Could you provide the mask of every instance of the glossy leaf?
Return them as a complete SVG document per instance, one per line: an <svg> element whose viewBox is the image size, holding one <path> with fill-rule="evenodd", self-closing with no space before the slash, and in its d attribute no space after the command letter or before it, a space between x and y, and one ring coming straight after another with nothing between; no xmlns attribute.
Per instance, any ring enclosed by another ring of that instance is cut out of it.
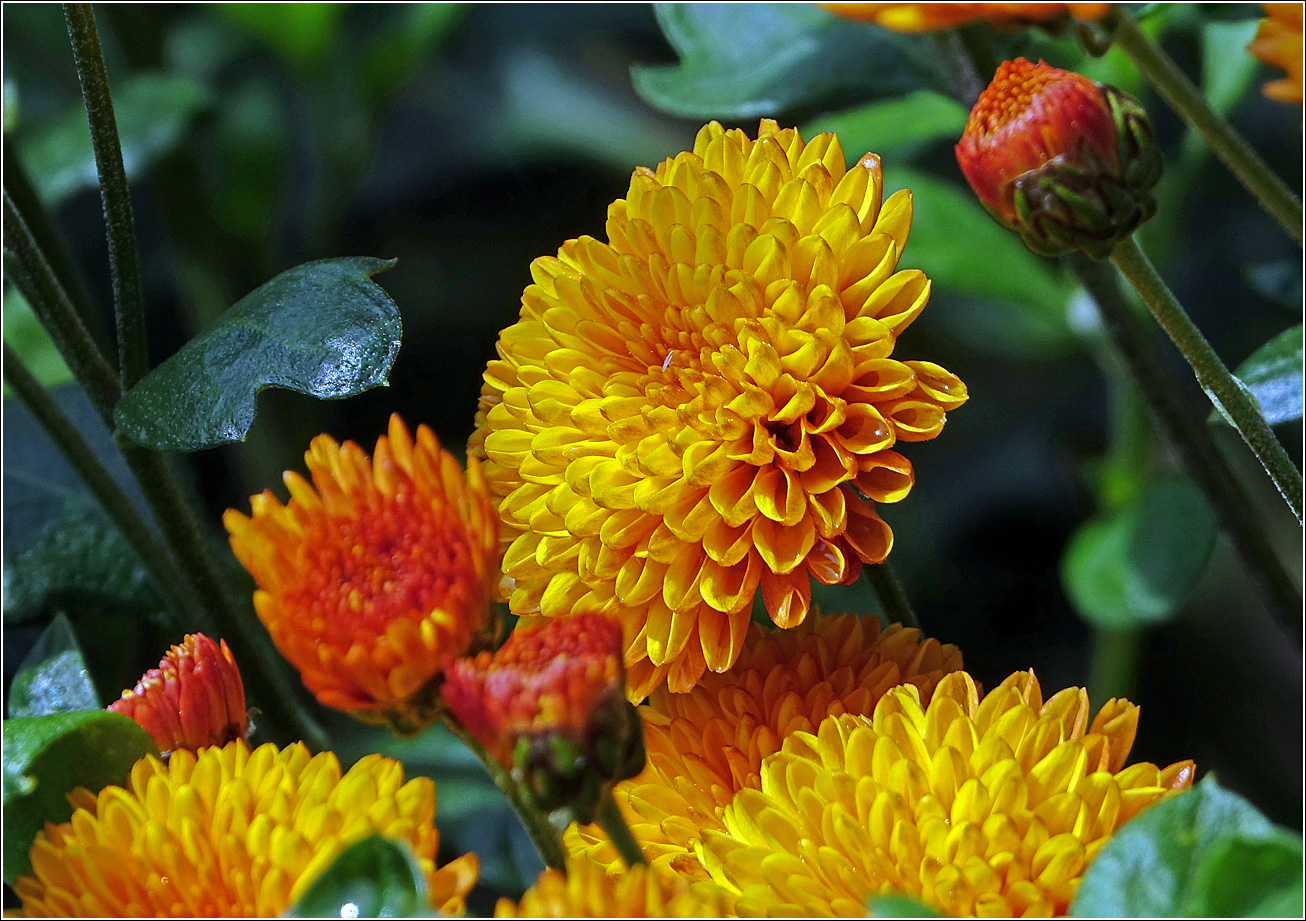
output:
<svg viewBox="0 0 1306 921"><path fill-rule="evenodd" d="M108 785L124 783L133 765L147 754L159 754L148 734L128 717L98 709L9 719L3 725L3 872L5 882L12 884L15 879L30 870L29 851L34 839L46 822L65 822L73 812L66 795L79 786L96 792Z"/></svg>
<svg viewBox="0 0 1306 921"><path fill-rule="evenodd" d="M950 147L961 136L969 111L954 99L932 91L921 90L897 99L885 100L819 118L805 126L802 131L803 137L809 139L820 131L837 133L850 167L866 152L873 152L887 159L906 156L916 148L929 142L947 140Z"/></svg>
<svg viewBox="0 0 1306 921"><path fill-rule="evenodd" d="M129 181L140 177L156 162L183 142L192 122L211 102L205 87L192 79L172 74L146 72L132 75L112 85L114 112L121 141L124 164ZM98 188L98 179L86 113L79 100L52 123L20 140L20 155L41 196L48 205L56 205L69 196L85 189Z"/></svg>
<svg viewBox="0 0 1306 921"><path fill-rule="evenodd" d="M10 688L8 706L10 717L40 716L45 714L97 709L102 704L70 622L64 614L58 613L22 662Z"/></svg>
<svg viewBox="0 0 1306 921"><path fill-rule="evenodd" d="M309 886L297 903L282 917L299 918L398 918L436 915L428 903L425 878L406 845L374 835L350 846Z"/></svg>
<svg viewBox="0 0 1306 921"><path fill-rule="evenodd" d="M1083 917L1171 917L1233 915L1279 906L1290 893L1298 893L1294 908L1300 908L1301 876L1301 841L1277 828L1245 799L1223 788L1210 775L1190 791L1150 807L1115 834L1087 870L1071 908L1071 915ZM1295 866L1286 851L1296 849Z"/></svg>
<svg viewBox="0 0 1306 921"><path fill-rule="evenodd" d="M944 916L906 895L895 894L876 896L867 902L867 917L876 918L940 918Z"/></svg>
<svg viewBox="0 0 1306 921"><path fill-rule="evenodd" d="M1074 606L1089 623L1108 629L1127 629L1165 621L1174 615L1205 570L1216 536L1216 520L1199 488L1180 473L1154 477L1118 511L1089 520L1073 537L1062 561L1062 581Z"/></svg>
<svg viewBox="0 0 1306 921"><path fill-rule="evenodd" d="M254 418L256 394L268 387L279 387L325 399L348 397L384 383L400 345L401 323L397 306L370 277L396 263L367 256L313 261L282 273L236 303L213 327L195 338L133 387L114 410L119 432L143 446L166 452L195 451L245 439Z"/></svg>
<svg viewBox="0 0 1306 921"><path fill-rule="evenodd" d="M1235 374L1255 397L1269 423L1275 425L1303 418L1303 389L1306 384L1303 377L1303 326L1298 324L1275 337L1259 349L1237 368Z"/></svg>
<svg viewBox="0 0 1306 921"><path fill-rule="evenodd" d="M762 116L773 117L792 110L827 108L886 97L929 86L948 91L947 79L927 37L902 35L868 25L845 21L808 4L729 3L656 4L658 23L682 60L675 66L636 66L632 71L636 91L649 103L673 114L696 118L746 119Z"/></svg>

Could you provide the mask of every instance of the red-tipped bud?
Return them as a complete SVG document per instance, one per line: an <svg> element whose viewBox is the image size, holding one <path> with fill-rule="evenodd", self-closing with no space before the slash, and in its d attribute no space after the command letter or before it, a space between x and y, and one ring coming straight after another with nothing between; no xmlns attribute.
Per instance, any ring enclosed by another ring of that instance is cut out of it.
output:
<svg viewBox="0 0 1306 921"><path fill-rule="evenodd" d="M548 811L568 807L579 821L591 822L600 800L614 782L633 776L644 766L642 727L636 709L626 700L621 627L601 615L583 614L565 618L520 624L500 650L457 661L448 668L442 693L452 715L506 767L538 807Z"/></svg>
<svg viewBox="0 0 1306 921"><path fill-rule="evenodd" d="M233 656L225 641L216 642L203 634L192 634L170 649L157 667L148 671L132 690L124 691L120 698L106 709L129 717L145 729L164 754L180 749L195 750L208 746L221 746L247 735L248 721L243 683Z"/></svg>
<svg viewBox="0 0 1306 921"><path fill-rule="evenodd" d="M961 170L987 210L1003 225L1019 232L1031 250L1043 255L1057 255L1076 248L1101 257L1156 210L1149 191L1160 177L1160 159L1145 112L1130 96L1080 75L1021 58L1003 63L973 109L956 153Z"/></svg>

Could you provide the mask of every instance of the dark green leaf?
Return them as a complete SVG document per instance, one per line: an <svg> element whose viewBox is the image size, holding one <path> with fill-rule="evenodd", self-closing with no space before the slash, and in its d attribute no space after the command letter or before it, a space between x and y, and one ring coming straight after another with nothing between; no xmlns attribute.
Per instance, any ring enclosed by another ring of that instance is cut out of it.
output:
<svg viewBox="0 0 1306 921"><path fill-rule="evenodd" d="M945 917L912 898L904 895L882 895L869 900L867 906L868 916L874 918L940 918Z"/></svg>
<svg viewBox="0 0 1306 921"><path fill-rule="evenodd" d="M1210 847L1197 870L1182 914L1191 917L1293 917L1302 914L1303 892L1303 844L1300 836L1281 831L1263 839L1236 836L1223 839Z"/></svg>
<svg viewBox="0 0 1306 921"><path fill-rule="evenodd" d="M847 22L808 4L730 3L678 4L656 4L659 24L682 60L676 66L634 67L634 87L647 102L674 114L696 118L740 119L776 115L795 109L829 108L895 95L928 86L947 91L949 82L927 37L902 35L868 25Z"/></svg>
<svg viewBox="0 0 1306 921"><path fill-rule="evenodd" d="M1219 907L1256 905L1255 893L1248 887L1257 883L1290 884L1281 855L1268 857L1263 849L1247 851L1223 842L1282 842L1283 833L1243 798L1220 787L1210 775L1190 791L1150 807L1116 833L1086 871L1070 911L1074 917L1176 917L1226 914ZM1214 880L1212 874L1236 868L1251 871L1255 865L1258 878ZM1301 890L1300 859L1298 855L1296 886Z"/></svg>
<svg viewBox="0 0 1306 921"><path fill-rule="evenodd" d="M208 93L200 84L188 78L165 73L137 73L113 85L113 103L128 179L132 180L144 174L154 162L177 147L184 139L191 122L209 103ZM19 140L21 156L43 199L52 206L80 190L99 187L86 112L79 101L51 124Z"/></svg>
<svg viewBox="0 0 1306 921"><path fill-rule="evenodd" d="M406 845L374 835L347 848L311 885L295 905L282 917L299 918L393 918L435 916L428 902L425 879Z"/></svg>
<svg viewBox="0 0 1306 921"><path fill-rule="evenodd" d="M1216 523L1203 494L1189 479L1177 473L1154 477L1118 511L1086 522L1074 535L1062 561L1062 581L1073 604L1086 621L1108 629L1126 629L1164 621L1173 616L1204 571L1214 545Z"/></svg>
<svg viewBox="0 0 1306 921"><path fill-rule="evenodd" d="M118 431L141 445L166 452L196 451L244 439L254 419L256 394L267 387L279 387L325 399L348 397L384 383L400 345L401 323L397 305L369 277L396 264L367 256L314 261L283 272L230 307L215 326L194 339L137 384L114 409Z"/></svg>
<svg viewBox="0 0 1306 921"><path fill-rule="evenodd" d="M1275 337L1255 352L1237 368L1235 374L1248 388L1259 404L1268 422L1274 425L1303 418L1303 389L1306 384L1303 378L1303 326L1298 324Z"/></svg>
<svg viewBox="0 0 1306 921"><path fill-rule="evenodd" d="M908 155L913 149L925 143L947 138L951 145L960 137L968 115L967 109L952 98L927 90L920 90L899 99L889 99L817 119L803 128L802 133L806 139L820 132L836 132L851 165L866 152L874 152L889 160Z"/></svg>
<svg viewBox="0 0 1306 921"><path fill-rule="evenodd" d="M75 712L16 718L5 721L3 729L3 865L4 881L9 883L30 870L29 851L33 841L46 822L65 822L73 812L66 795L79 786L95 792L108 785L124 783L133 764L146 755L159 753L147 733L127 717L101 710L85 710Z"/></svg>
<svg viewBox="0 0 1306 921"><path fill-rule="evenodd" d="M71 625L66 616L60 613L53 620L22 662L10 688L8 707L10 717L40 716L47 714L97 709L102 705Z"/></svg>

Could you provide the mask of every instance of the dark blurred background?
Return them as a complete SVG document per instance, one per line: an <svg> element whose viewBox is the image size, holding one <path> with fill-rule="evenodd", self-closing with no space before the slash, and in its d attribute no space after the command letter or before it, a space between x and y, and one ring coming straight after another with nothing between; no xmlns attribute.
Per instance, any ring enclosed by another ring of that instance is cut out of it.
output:
<svg viewBox="0 0 1306 921"><path fill-rule="evenodd" d="M155 364L273 274L310 259L349 255L399 257L398 267L376 278L403 311L404 340L388 386L338 403L266 390L249 442L189 457L212 521L297 467L311 437L323 431L370 446L392 412L430 426L457 451L471 431L482 372L500 329L515 320L530 261L580 234L602 235L607 203L624 194L631 170L688 148L701 121L664 115L632 89L630 66L676 63L650 5L108 5L97 11L133 186ZM951 150L966 111L946 109L947 133L905 140L885 130L905 120L861 119L856 105L838 113L774 111L783 124L839 125L850 158L869 148L883 154L887 186L916 190L916 219L903 262L935 278L933 303L900 342L899 354L936 361L960 375L973 395L936 442L910 446L918 484L905 502L881 510L898 537L892 558L929 633L962 647L969 669L989 687L1016 669L1034 667L1046 692L1089 681L1095 638L1062 589L1061 558L1074 531L1098 510L1111 447L1113 383L1102 371L1103 335L1065 270L1031 256L983 216L963 186ZM1134 758L1166 764L1189 756L1282 823L1301 828L1302 671L1300 651L1264 610L1224 537L1176 617L1141 635L1131 697L1144 707ZM1231 367L1301 317L1301 252L1118 59L1086 63L1141 96L1169 159L1159 214L1142 239L1194 319ZM63 18L58 5L4 4L4 128L30 178L53 208L99 302L111 302L100 202ZM1259 6L1243 5L1213 15L1182 7L1154 26L1189 74L1224 93L1235 124L1298 192L1302 186L1301 110L1263 99L1259 87L1273 74L1244 58ZM448 849L476 846L489 858L483 902L532 876L533 859L508 819L484 820L493 799L468 760L438 738L398 744L335 719L345 759L383 745L440 779L442 833ZM113 697L178 638L141 623L70 610L84 647L130 643L92 663L102 694ZM1300 578L1301 533L1232 432L1212 428L1253 487L1275 542ZM67 377L18 298L5 288L5 335L52 384ZM50 468L49 449L5 400L6 484L16 459ZM6 605L5 685L50 611L11 616ZM1066 67L1084 60L1071 42L1032 34L1001 45ZM1300 464L1301 421L1278 428ZM1173 466L1156 444L1141 455L1151 469ZM859 592L826 603L870 604Z"/></svg>

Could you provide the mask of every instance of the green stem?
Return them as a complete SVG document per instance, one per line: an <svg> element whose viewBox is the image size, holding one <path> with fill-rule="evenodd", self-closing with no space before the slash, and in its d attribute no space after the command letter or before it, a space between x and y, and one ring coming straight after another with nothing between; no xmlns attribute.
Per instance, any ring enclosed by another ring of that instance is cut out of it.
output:
<svg viewBox="0 0 1306 921"><path fill-rule="evenodd" d="M1140 652L1140 635L1136 629L1112 630L1099 627L1095 629L1093 651L1088 683L1089 694L1095 708L1100 707L1109 698L1128 698L1134 694L1136 673Z"/></svg>
<svg viewBox="0 0 1306 921"><path fill-rule="evenodd" d="M1216 405L1231 422L1265 469L1299 521L1303 521L1303 478L1280 444L1253 399L1233 376L1188 316L1134 239L1130 237L1116 246L1110 258L1135 289L1193 369L1198 381Z"/></svg>
<svg viewBox="0 0 1306 921"><path fill-rule="evenodd" d="M1302 636L1301 599L1291 576L1271 544L1239 480L1212 439L1209 426L1184 395L1184 385L1162 356L1154 327L1147 326L1125 298L1116 273L1103 263L1080 256L1072 256L1069 263L1100 309L1105 328L1123 364L1138 385L1149 410L1190 476L1203 490L1269 611L1296 637Z"/></svg>
<svg viewBox="0 0 1306 921"><path fill-rule="evenodd" d="M523 797L520 787L510 774L475 737L450 716L446 714L443 721L447 728L461 740L476 756L488 773L496 786L508 800L546 866L565 872L565 853L557 831L545 815L535 808Z"/></svg>
<svg viewBox="0 0 1306 921"><path fill-rule="evenodd" d="M1212 109L1201 93L1170 58L1138 25L1135 19L1122 5L1116 4L1103 22L1113 34L1113 41L1128 55L1140 72L1181 117L1201 136L1247 190L1299 244L1303 241L1303 206L1282 181L1224 118Z"/></svg>
<svg viewBox="0 0 1306 921"><path fill-rule="evenodd" d="M614 799L610 793L604 795L596 814L596 821L607 834L628 867L648 863Z"/></svg>
<svg viewBox="0 0 1306 921"><path fill-rule="evenodd" d="M868 581L875 593L886 616L890 622L895 622L921 630L921 625L901 583L887 562L878 564L864 566Z"/></svg>
<svg viewBox="0 0 1306 921"><path fill-rule="evenodd" d="M11 347L5 343L3 374L5 380L43 428L123 534L165 599L171 602L170 609L184 615L185 620L177 626L211 630L209 613L177 564L167 546L161 542L74 424L36 379Z"/></svg>
<svg viewBox="0 0 1306 921"><path fill-rule="evenodd" d="M104 422L112 430L112 407L121 396L122 388L118 375L100 350L65 290L54 273L7 189L3 193L3 229L6 249L4 263L5 271L30 304L70 369Z"/></svg>
<svg viewBox="0 0 1306 921"><path fill-rule="evenodd" d="M933 33L934 43L942 60L946 62L952 75L957 97L968 107L973 107L988 83L980 73L974 56L977 52L972 50L955 29Z"/></svg>
<svg viewBox="0 0 1306 921"><path fill-rule="evenodd" d="M64 8L77 71L88 117L106 222L117 326L120 374L125 389L129 390L148 370L144 310L137 244L127 182L108 80L93 12L89 3L65 3Z"/></svg>

